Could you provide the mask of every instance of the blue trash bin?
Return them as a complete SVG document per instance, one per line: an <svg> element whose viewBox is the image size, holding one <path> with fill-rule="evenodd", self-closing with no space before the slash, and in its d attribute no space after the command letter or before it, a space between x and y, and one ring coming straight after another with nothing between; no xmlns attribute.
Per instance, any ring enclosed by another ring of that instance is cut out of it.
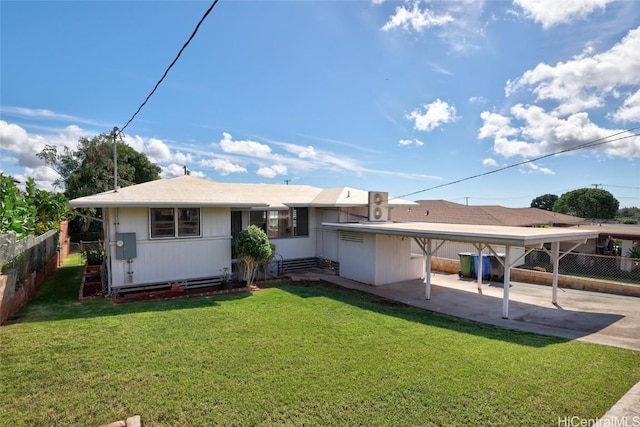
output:
<svg viewBox="0 0 640 427"><path fill-rule="evenodd" d="M483 280L485 279L490 280L491 276L491 264L488 255L483 254L482 259L482 270ZM477 274L478 270L478 254L473 254L473 277L476 278L479 276Z"/></svg>

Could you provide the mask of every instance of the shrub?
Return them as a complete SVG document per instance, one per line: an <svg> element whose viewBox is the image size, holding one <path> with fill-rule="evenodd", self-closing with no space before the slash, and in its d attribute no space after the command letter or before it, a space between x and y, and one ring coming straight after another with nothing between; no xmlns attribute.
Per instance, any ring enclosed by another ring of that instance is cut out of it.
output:
<svg viewBox="0 0 640 427"><path fill-rule="evenodd" d="M253 282L258 267L265 263L273 257L273 247L269 242L268 237L262 229L254 225L251 225L241 232L240 232L236 241L236 250L242 263L243 273L244 278L247 282L247 286L251 286Z"/></svg>

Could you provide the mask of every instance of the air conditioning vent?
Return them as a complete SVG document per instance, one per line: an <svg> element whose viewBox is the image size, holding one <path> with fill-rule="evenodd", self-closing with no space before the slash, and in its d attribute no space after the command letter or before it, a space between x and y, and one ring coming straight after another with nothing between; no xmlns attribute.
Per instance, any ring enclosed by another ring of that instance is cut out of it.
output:
<svg viewBox="0 0 640 427"><path fill-rule="evenodd" d="M346 231L341 231L340 234L340 240L347 242L359 243L363 243L364 241L364 237L362 233Z"/></svg>
<svg viewBox="0 0 640 427"><path fill-rule="evenodd" d="M368 199L368 216L370 222L384 222L388 221L388 192L370 191Z"/></svg>

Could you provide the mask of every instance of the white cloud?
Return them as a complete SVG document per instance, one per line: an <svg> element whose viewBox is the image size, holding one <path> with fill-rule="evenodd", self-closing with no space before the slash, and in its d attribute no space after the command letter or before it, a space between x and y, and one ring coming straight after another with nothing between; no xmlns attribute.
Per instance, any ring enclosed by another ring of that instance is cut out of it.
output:
<svg viewBox="0 0 640 427"><path fill-rule="evenodd" d="M103 127L107 126L106 124L76 116L56 112L46 109L38 109L10 106L2 106L0 109L4 115L12 116L25 117L33 119L45 119L57 121L63 121L94 125Z"/></svg>
<svg viewBox="0 0 640 427"><path fill-rule="evenodd" d="M565 118L561 118L547 112L541 107L518 104L509 109L513 119L522 124L517 127L511 125L511 118L495 113L484 112L480 115L484 122L478 133L478 138L494 138L494 149L496 153L506 157L518 156L531 158L589 143L605 138L622 131L621 129L608 129L600 127L591 121L587 113L583 112L573 114ZM619 140L592 148L611 156L632 157L640 155L640 137Z"/></svg>
<svg viewBox="0 0 640 427"><path fill-rule="evenodd" d="M616 121L623 122L640 122L640 89L632 95L626 98L622 106L612 115L612 119Z"/></svg>
<svg viewBox="0 0 640 427"><path fill-rule="evenodd" d="M238 164L234 163L227 159L212 159L210 160L202 160L200 163L201 166L207 167L211 167L219 174L223 176L228 175L232 173L246 173L248 169Z"/></svg>
<svg viewBox="0 0 640 427"><path fill-rule="evenodd" d="M605 116L610 120L620 122L640 122L640 27L628 32L625 37L606 51L596 52L591 44L587 45L583 52L570 60L552 65L541 63L515 80L507 82L504 93L510 97L519 89L526 89L535 96L535 102L544 102L544 106L518 103L514 105L506 112L500 113L484 112L480 115L484 123L478 132L478 138L493 138L493 148L496 153L507 157L518 156L531 158L606 139L612 135L624 132L624 129L606 125L600 121L604 107L611 112ZM640 137L624 134L611 139L616 139L588 149L609 156L631 158L640 156ZM595 120L590 117L593 108Z"/></svg>
<svg viewBox="0 0 640 427"><path fill-rule="evenodd" d="M398 6L381 29L385 31L400 29L410 33L432 33L437 41L447 45L448 50L460 52L478 47L477 40L485 39L484 28L486 21L484 10L485 0L447 1L435 2L427 0L405 0L403 5ZM447 75L452 74L447 70L435 65L434 71Z"/></svg>
<svg viewBox="0 0 640 427"><path fill-rule="evenodd" d="M399 27L407 31L412 30L418 32L430 27L437 26L441 26L454 21L453 17L447 13L439 14L429 9L420 9L419 5L419 1L415 1L410 10L404 5L396 7L395 14L391 16L389 20L382 28L385 32Z"/></svg>
<svg viewBox="0 0 640 427"><path fill-rule="evenodd" d="M54 185L54 182L60 178L60 175L52 169L46 166L40 166L33 168L27 166L24 170L24 174L17 174L13 176L21 182L20 186L23 187L28 178L33 178L35 182L36 187L40 189L52 192L61 192L65 189Z"/></svg>
<svg viewBox="0 0 640 427"><path fill-rule="evenodd" d="M411 146L409 145L423 146L424 144L423 142L419 140L414 138L415 139L404 139L400 140L398 145L401 146Z"/></svg>
<svg viewBox="0 0 640 427"><path fill-rule="evenodd" d="M284 147L287 151L296 155L302 159L310 159L317 158L318 154L313 146L305 146L290 144Z"/></svg>
<svg viewBox="0 0 640 427"><path fill-rule="evenodd" d="M274 165L269 167L262 167L258 169L257 174L260 176L267 178L274 178L279 175L287 175L287 167L282 165Z"/></svg>
<svg viewBox="0 0 640 427"><path fill-rule="evenodd" d="M525 16L531 19L542 24L543 28L547 29L556 24L568 23L577 19L584 19L597 9L604 10L605 6L613 0L517 0L513 1L523 9Z"/></svg>
<svg viewBox="0 0 640 427"><path fill-rule="evenodd" d="M163 163L168 161L172 158L171 153L169 148L162 140L151 138L148 142L145 147L145 154L148 156L149 160L155 163Z"/></svg>
<svg viewBox="0 0 640 427"><path fill-rule="evenodd" d="M171 152L169 145L162 140L157 138L148 138L137 135L125 135L123 139L124 142L138 152L145 154L152 163L163 164L172 162L180 164L191 163L194 161L191 155L180 152Z"/></svg>
<svg viewBox="0 0 640 427"><path fill-rule="evenodd" d="M494 166L494 167L498 165L496 161L494 159L490 158L486 158L485 160L484 158L482 162L483 166Z"/></svg>
<svg viewBox="0 0 640 427"><path fill-rule="evenodd" d="M424 113L421 112L419 108L410 113L406 118L414 121L414 125L415 129L428 132L444 124L456 121L456 108L437 98L433 103L423 105Z"/></svg>
<svg viewBox="0 0 640 427"><path fill-rule="evenodd" d="M184 166L185 165L181 165L174 163L165 166L161 166L161 171L160 176L164 179L168 179L177 177L185 175ZM203 178L207 175L199 171L194 171L188 168L189 175Z"/></svg>
<svg viewBox="0 0 640 427"><path fill-rule="evenodd" d="M45 148L45 145L51 145L61 149L66 146L72 149L76 149L79 137L84 136L85 131L75 125L68 126L56 135L34 135L30 134L21 126L0 120L0 149L14 154L18 159L18 166L35 168L44 165L43 161L35 156Z"/></svg>
<svg viewBox="0 0 640 427"><path fill-rule="evenodd" d="M487 102L486 98L485 98L481 96L474 96L469 98L469 103L475 105L485 105Z"/></svg>
<svg viewBox="0 0 640 427"><path fill-rule="evenodd" d="M271 149L268 145L259 143L259 142L248 140L238 140L234 141L229 133L224 132L223 137L219 144L221 149L225 152L250 156L263 156L271 154Z"/></svg>
<svg viewBox="0 0 640 427"><path fill-rule="evenodd" d="M439 65L434 63L430 63L429 66L433 71L444 75L450 76L454 75L451 72Z"/></svg>
<svg viewBox="0 0 640 427"><path fill-rule="evenodd" d="M510 97L519 88L529 88L538 100L548 100L557 102L557 106L554 111L556 115L564 115L595 108L602 107L610 97L615 99L615 95L625 92L626 88L637 88L640 83L640 27L630 31L622 40L607 51L590 55L586 53L565 62L559 62L554 66L543 63L538 64L534 69L526 71L520 78L506 83L505 94Z"/></svg>
<svg viewBox="0 0 640 427"><path fill-rule="evenodd" d="M536 172L548 175L555 175L555 172L548 168L540 166L532 162L531 163L527 163L520 168L521 173L536 173Z"/></svg>
<svg viewBox="0 0 640 427"><path fill-rule="evenodd" d="M28 135L25 129L17 125L0 120L0 148L13 152L20 153L23 149L28 140Z"/></svg>
<svg viewBox="0 0 640 427"><path fill-rule="evenodd" d="M191 154L187 153L188 154L185 154L179 151L178 151L174 153L172 157L173 161L174 161L179 164L191 163L195 162Z"/></svg>

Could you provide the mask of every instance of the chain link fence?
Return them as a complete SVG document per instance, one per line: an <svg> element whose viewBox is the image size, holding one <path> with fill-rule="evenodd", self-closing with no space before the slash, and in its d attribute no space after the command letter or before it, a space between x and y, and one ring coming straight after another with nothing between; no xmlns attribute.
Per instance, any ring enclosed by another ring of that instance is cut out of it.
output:
<svg viewBox="0 0 640 427"><path fill-rule="evenodd" d="M51 230L46 233L36 237L32 236L28 236L21 240L16 240L16 234L12 232L0 235L0 267L2 274L12 269L16 269L16 289L18 289L28 275L32 273L40 271L56 253L58 249L58 232L55 230Z"/></svg>
<svg viewBox="0 0 640 427"><path fill-rule="evenodd" d="M572 252L566 253L561 252L558 271L559 274L614 281L618 282L634 284L640 286L640 258L635 258L577 253ZM545 272L553 272L550 254L543 250L535 250L525 256L525 261L523 265L520 265L516 268L535 270Z"/></svg>

